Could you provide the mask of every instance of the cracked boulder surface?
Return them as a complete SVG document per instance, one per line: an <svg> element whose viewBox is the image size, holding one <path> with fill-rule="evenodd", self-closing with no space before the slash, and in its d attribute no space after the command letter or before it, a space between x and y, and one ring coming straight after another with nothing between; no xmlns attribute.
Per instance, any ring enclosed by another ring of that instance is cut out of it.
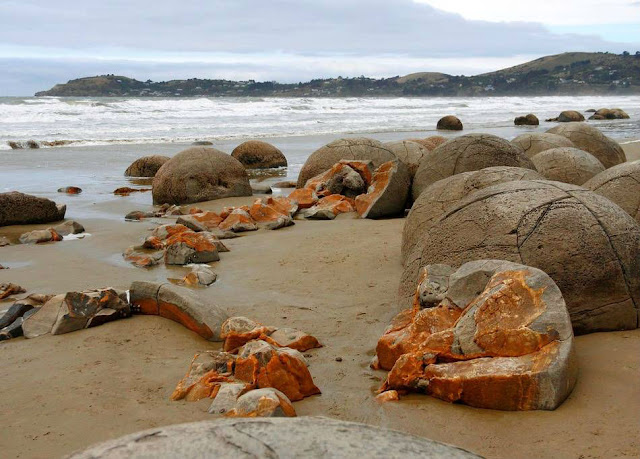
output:
<svg viewBox="0 0 640 459"><path fill-rule="evenodd" d="M459 173L472 171L494 166L501 166L520 167L535 170L535 166L525 154L521 148L499 137L488 134L469 134L458 137L447 142L438 147L423 158L414 177L412 188L412 197L414 202L426 188L437 181Z"/></svg>
<svg viewBox="0 0 640 459"><path fill-rule="evenodd" d="M547 133L536 133L527 133L516 137L510 142L523 149L528 158L532 158L539 153L546 150L554 148L570 147L574 147L574 144L568 138L558 134Z"/></svg>
<svg viewBox="0 0 640 459"><path fill-rule="evenodd" d="M235 158L248 169L259 169L272 168L287 167L287 160L283 153L276 147L266 142L257 140L250 140L240 144L232 151L231 156Z"/></svg>
<svg viewBox="0 0 640 459"><path fill-rule="evenodd" d="M398 140L400 141L389 142L382 144L387 148L393 152L398 158L401 161L408 167L408 169L412 180L423 157L436 147L434 146L429 148L419 142L410 140ZM434 145L431 142L430 145ZM427 142L426 138L424 141Z"/></svg>
<svg viewBox="0 0 640 459"><path fill-rule="evenodd" d="M587 181L605 169L601 162L591 154L582 150L571 147L563 147L546 150L534 156L532 160L537 170L541 174L548 180L557 181L577 185L582 185Z"/></svg>
<svg viewBox="0 0 640 459"><path fill-rule="evenodd" d="M374 169L383 163L397 158L394 153L388 149L380 142L376 140L367 138L350 138L348 139L338 139L324 146L312 153L306 161L299 174L297 184L297 188L304 188L308 180L332 168L334 165L342 160L351 160L372 161Z"/></svg>
<svg viewBox="0 0 640 459"><path fill-rule="evenodd" d="M640 225L640 161L635 161L614 166L595 176L587 182L583 184L584 187L598 194L607 198L619 206L636 220Z"/></svg>
<svg viewBox="0 0 640 459"><path fill-rule="evenodd" d="M440 263L455 266L477 259L503 259L539 268L548 274L562 291L576 334L616 330L634 329L638 327L638 308L640 304L640 225L619 207L600 195L580 187L559 182L523 180L499 184L478 191L464 198L451 208L422 235L421 245L408 256L399 289L401 304L407 306L411 303L420 268L430 264Z"/></svg>
<svg viewBox="0 0 640 459"><path fill-rule="evenodd" d="M573 331L561 291L550 277L539 269L501 260L479 260L464 264L457 271L446 265L430 265L422 269L416 288L412 308L401 312L378 342L376 367L390 371L380 391L394 390L422 392L449 402L459 402L479 408L506 410L554 410L570 395L576 381L577 364L573 348Z"/></svg>
<svg viewBox="0 0 640 459"><path fill-rule="evenodd" d="M237 196L251 196L252 192L247 173L244 167L239 161L227 154L213 148L199 147L193 147L180 152L164 164L158 171L153 180L153 197L154 203L184 204Z"/></svg>
<svg viewBox="0 0 640 459"><path fill-rule="evenodd" d="M169 157L160 155L153 155L140 158L134 161L125 171L124 175L128 177L154 177L159 169L170 159Z"/></svg>
<svg viewBox="0 0 640 459"><path fill-rule="evenodd" d="M130 291L130 301L133 314L158 315L172 320L182 325L206 339L212 341L221 341L220 331L222 323L229 317L223 309L212 303L204 303L188 289L167 283L157 283L141 281L136 281L131 284Z"/></svg>
<svg viewBox="0 0 640 459"><path fill-rule="evenodd" d="M496 166L474 171L457 174L438 181L425 189L413 204L404 224L402 240L401 256L403 264L417 245L420 249L422 236L449 208L468 195L476 191L496 184L519 180L529 180L544 179L544 177L534 170L522 168L502 166Z"/></svg>
<svg viewBox="0 0 640 459"><path fill-rule="evenodd" d="M303 417L297 418L223 419L156 428L129 435L92 446L83 451L72 454L68 459L103 459L146 458L197 459L210 456L213 450L216 456L233 459L258 458L284 459L289 458L322 459L327 458L360 459L364 456L375 459L468 459L481 457L465 450L424 438L392 430L375 427L369 425L321 417Z"/></svg>
<svg viewBox="0 0 640 459"><path fill-rule="evenodd" d="M581 122L572 122L557 126L548 130L548 133L561 135L571 140L575 147L590 153L598 159L603 165L607 169L618 164L626 162L626 156L623 150L617 142L604 135L598 129Z"/></svg>

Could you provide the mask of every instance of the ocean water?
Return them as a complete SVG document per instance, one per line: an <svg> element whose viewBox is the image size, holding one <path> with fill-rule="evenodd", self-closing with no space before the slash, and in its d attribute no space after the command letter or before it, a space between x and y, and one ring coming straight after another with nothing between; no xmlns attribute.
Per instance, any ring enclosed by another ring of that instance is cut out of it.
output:
<svg viewBox="0 0 640 459"><path fill-rule="evenodd" d="M619 107L627 111L631 120L589 122L620 142L640 140L640 96L630 97L448 98L247 99L243 98L126 99L110 98L0 98L0 192L15 190L49 198L68 205L68 217L81 219L89 217L113 218L112 204L123 198L132 210L151 208L151 193L138 193L125 198L114 196L113 190L122 186L138 186L142 184L123 176L124 170L138 157L153 154L172 156L186 148L195 140L209 140L220 150L230 153L237 144L250 138L263 138L280 148L288 159L289 167L280 170L254 173L252 181L295 179L308 156L319 147L339 137L368 136L384 142L439 134L452 137L472 132L487 132L509 139L525 132L546 130L557 124L542 121L540 127L515 127L513 117L533 112L542 120L556 116L564 109L586 110L590 108ZM7 141L44 141L65 140L73 142L63 147L11 150ZM462 119L465 129L461 132L435 132L438 118L454 113ZM84 191L80 196L68 196L55 191L64 186L80 186Z"/></svg>

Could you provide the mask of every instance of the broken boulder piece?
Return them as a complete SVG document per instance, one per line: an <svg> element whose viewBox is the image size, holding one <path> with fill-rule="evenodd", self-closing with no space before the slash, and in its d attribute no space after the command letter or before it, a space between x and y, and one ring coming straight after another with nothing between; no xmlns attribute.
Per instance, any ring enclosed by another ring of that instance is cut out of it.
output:
<svg viewBox="0 0 640 459"><path fill-rule="evenodd" d="M290 401L285 394L274 388L269 387L249 391L239 397L234 406L226 415L230 417L295 417L296 413L294 408Z"/></svg>
<svg viewBox="0 0 640 459"><path fill-rule="evenodd" d="M183 279L170 279L168 280L177 285L196 286L206 287L212 284L216 281L217 277L216 273L211 270L209 266L205 265L194 265L189 273Z"/></svg>
<svg viewBox="0 0 640 459"><path fill-rule="evenodd" d="M220 260L216 244L216 240L209 232L202 232L198 233L191 231L184 231L170 236L165 242L166 248L164 258L167 265L184 265L194 263L206 263Z"/></svg>
<svg viewBox="0 0 640 459"><path fill-rule="evenodd" d="M219 215L213 212L202 212L181 216L176 222L177 224L181 224L196 232L203 231L209 231L218 227L223 220Z"/></svg>
<svg viewBox="0 0 640 459"><path fill-rule="evenodd" d="M251 217L247 211L241 208L234 208L219 226L220 229L224 231L242 232L249 231L254 231L258 229L256 222Z"/></svg>
<svg viewBox="0 0 640 459"><path fill-rule="evenodd" d="M360 217L365 218L380 218L401 215L404 211L408 198L411 185L411 178L407 166L401 161L396 160L384 163L376 169L371 182L366 193L360 195L355 198L355 208Z"/></svg>
<svg viewBox="0 0 640 459"><path fill-rule="evenodd" d="M128 248L127 248L123 254L124 259L138 267L147 268L158 264L164 260L164 251L160 250L153 251L143 249L145 247L133 246Z"/></svg>
<svg viewBox="0 0 640 459"><path fill-rule="evenodd" d="M536 268L500 260L480 260L467 263L447 277L442 265L424 268L417 286L413 308L400 313L379 341L376 350L378 367L391 370L381 390L420 391L449 402L461 402L475 407L504 410L552 410L559 406L571 392L576 382L577 365L573 349L573 336L571 322L560 290L548 275Z"/></svg>
<svg viewBox="0 0 640 459"><path fill-rule="evenodd" d="M205 304L189 290L168 283L162 284L137 281L132 283L130 290L130 299L134 313L153 315L157 315L176 321L209 341L221 341L220 331L222 324L228 317L225 311L213 304Z"/></svg>
<svg viewBox="0 0 640 459"><path fill-rule="evenodd" d="M272 205L267 202L266 203L261 199L257 199L250 208L249 213L252 219L257 223L273 230L292 225L294 224L293 220L289 214L289 212L284 210L284 205Z"/></svg>
<svg viewBox="0 0 640 459"><path fill-rule="evenodd" d="M49 242L55 242L62 241L63 237L59 234L52 228L48 228L41 230L34 230L30 232L22 234L19 239L22 244L37 244Z"/></svg>
<svg viewBox="0 0 640 459"><path fill-rule="evenodd" d="M79 234L85 232L85 228L79 223L72 220L67 221L51 228L62 237L73 234Z"/></svg>
<svg viewBox="0 0 640 459"><path fill-rule="evenodd" d="M311 207L317 203L318 197L313 189L305 188L301 188L295 190L288 195L288 199L296 204L299 209L306 209Z"/></svg>
<svg viewBox="0 0 640 459"><path fill-rule="evenodd" d="M307 210L304 215L308 219L331 220L341 213L353 212L354 210L353 201L341 195L333 194L322 198L312 207Z"/></svg>
<svg viewBox="0 0 640 459"><path fill-rule="evenodd" d="M16 284L10 283L0 283L0 299L5 299L12 295L26 292L26 290L20 286Z"/></svg>
<svg viewBox="0 0 640 459"><path fill-rule="evenodd" d="M137 188L125 187L121 187L114 190L113 194L121 196L128 196L132 193L139 192L147 192L153 190L150 188Z"/></svg>

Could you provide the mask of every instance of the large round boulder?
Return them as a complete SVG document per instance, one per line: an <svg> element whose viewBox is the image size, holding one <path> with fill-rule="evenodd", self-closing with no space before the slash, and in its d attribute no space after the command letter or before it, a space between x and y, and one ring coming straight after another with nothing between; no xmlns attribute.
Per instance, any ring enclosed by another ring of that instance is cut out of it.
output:
<svg viewBox="0 0 640 459"><path fill-rule="evenodd" d="M306 184L307 180L316 176L332 168L332 166L342 160L371 160L375 169L386 162L396 159L395 154L385 147L377 140L365 138L350 138L346 139L338 139L320 148L310 155L302 168L298 177L297 187L302 188Z"/></svg>
<svg viewBox="0 0 640 459"><path fill-rule="evenodd" d="M626 157L624 152L618 143L604 135L597 129L584 123L567 123L569 124L560 125L546 131L550 133L561 135L571 140L575 147L588 152L594 156L607 168L626 162Z"/></svg>
<svg viewBox="0 0 640 459"><path fill-rule="evenodd" d="M618 165L603 171L582 185L583 186L609 199L619 206L640 223L640 161L636 161Z"/></svg>
<svg viewBox="0 0 640 459"><path fill-rule="evenodd" d="M227 154L213 148L201 147L192 147L177 154L163 165L158 171L153 181L153 199L155 203L184 204L218 199L235 196L251 196L252 192L247 173L244 167L239 161Z"/></svg>
<svg viewBox="0 0 640 459"><path fill-rule="evenodd" d="M514 124L517 126L525 125L538 126L539 124L539 120L536 115L532 114L528 114L523 116L519 116L514 119Z"/></svg>
<svg viewBox="0 0 640 459"><path fill-rule="evenodd" d="M455 116L451 115L446 116L441 118L437 123L437 130L454 130L456 131L463 130L463 125L460 119Z"/></svg>
<svg viewBox="0 0 640 459"><path fill-rule="evenodd" d="M503 166L496 166L475 171L460 173L435 182L423 191L414 203L405 221L402 239L401 257L404 263L414 249L421 246L422 237L432 225L436 222L454 205L460 200L470 194L481 189L497 184L517 180L541 180L545 178L537 172L531 169Z"/></svg>
<svg viewBox="0 0 640 459"><path fill-rule="evenodd" d="M400 287L400 299L406 304L410 303L416 287L420 268L430 264L447 264L455 267L469 261L483 259L501 259L536 267L547 273L559 286L565 299L575 332L579 334L601 331L631 329L638 328L638 309L640 305L640 225L618 206L602 196L578 186L547 181L515 181L495 185L470 194L451 208L423 234L421 248L413 251L407 260Z"/></svg>
<svg viewBox="0 0 640 459"><path fill-rule="evenodd" d="M548 133L527 133L516 137L511 142L523 149L526 155L530 158L543 151L554 148L567 147L573 147L574 145L568 138L561 135Z"/></svg>
<svg viewBox="0 0 640 459"><path fill-rule="evenodd" d="M170 159L169 157L160 155L153 155L140 158L133 162L125 171L124 175L128 177L154 177L159 169Z"/></svg>
<svg viewBox="0 0 640 459"><path fill-rule="evenodd" d="M68 459L111 459L138 458L197 459L215 457L234 459L257 458L270 458L274 459L297 458L315 459L328 458L360 459L364 456L377 459L463 459L480 457L464 450L427 439L392 430L356 423L321 417L283 418L230 418L160 427L128 435L92 446L83 451L72 454Z"/></svg>
<svg viewBox="0 0 640 459"><path fill-rule="evenodd" d="M233 150L231 155L244 165L247 169L259 169L285 167L287 166L287 160L283 153L276 147L266 142L255 140L251 140L242 143Z"/></svg>
<svg viewBox="0 0 640 459"><path fill-rule="evenodd" d="M570 147L563 147L546 150L534 156L532 160L539 173L549 180L562 182L577 185L581 185L596 175L605 170L601 162L589 153L579 149Z"/></svg>
<svg viewBox="0 0 640 459"><path fill-rule="evenodd" d="M387 142L382 145L394 153L400 161L404 163L407 167L411 178L414 176L423 157L429 153L430 149L429 149L417 142L408 140L399 140L401 141Z"/></svg>
<svg viewBox="0 0 640 459"><path fill-rule="evenodd" d="M46 223L58 221L64 219L66 209L66 205L58 205L53 201L43 198L14 191L15 192L0 193L0 226Z"/></svg>
<svg viewBox="0 0 640 459"><path fill-rule="evenodd" d="M558 122L581 122L585 120L584 116L579 112L574 110L569 110L561 112L557 119Z"/></svg>
<svg viewBox="0 0 640 459"><path fill-rule="evenodd" d="M441 145L424 157L414 177L412 188L412 195L414 202L423 190L437 181L450 176L464 172L472 171L494 166L502 166L521 167L535 170L533 163L524 153L521 148L512 144L506 140L490 134L468 134L453 139Z"/></svg>

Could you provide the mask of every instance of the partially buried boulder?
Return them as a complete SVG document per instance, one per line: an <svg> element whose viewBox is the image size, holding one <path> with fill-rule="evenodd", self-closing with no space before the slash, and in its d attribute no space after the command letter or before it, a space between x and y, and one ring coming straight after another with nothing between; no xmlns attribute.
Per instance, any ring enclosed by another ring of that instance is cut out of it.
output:
<svg viewBox="0 0 640 459"><path fill-rule="evenodd" d="M534 170L522 168L502 166L496 166L454 175L436 182L423 191L414 203L405 221L402 238L401 258L404 263L414 249L421 249L422 237L432 225L438 221L449 209L465 197L481 189L500 183L521 180L541 180L545 178Z"/></svg>
<svg viewBox="0 0 640 459"><path fill-rule="evenodd" d="M524 116L519 116L515 118L514 123L516 126L527 125L534 126L538 126L539 124L539 120L536 115L532 114L528 114Z"/></svg>
<svg viewBox="0 0 640 459"><path fill-rule="evenodd" d="M421 144L414 141L406 140L400 140L402 141L388 142L383 145L393 152L408 168L411 179L414 176L423 157L429 153L429 151L436 147L428 148Z"/></svg>
<svg viewBox="0 0 640 459"><path fill-rule="evenodd" d="M231 155L244 165L247 169L259 169L285 167L287 166L287 160L283 153L276 147L264 141L252 140L241 143L233 150Z"/></svg>
<svg viewBox="0 0 640 459"><path fill-rule="evenodd" d="M128 177L154 177L159 169L170 159L169 157L160 155L144 156L136 160L126 169L124 175Z"/></svg>
<svg viewBox="0 0 640 459"><path fill-rule="evenodd" d="M583 184L584 187L591 190L596 193L607 198L619 206L636 220L640 225L640 161L621 164L610 168L602 172Z"/></svg>
<svg viewBox="0 0 640 459"><path fill-rule="evenodd" d="M548 133L526 133L514 138L511 142L523 149L526 155L530 158L532 158L539 153L548 149L566 147L574 147L574 144L567 138L561 135Z"/></svg>
<svg viewBox="0 0 640 459"><path fill-rule="evenodd" d="M543 175L546 179L556 181L577 185L581 185L605 169L601 162L589 153L575 148L565 147L546 150L533 157L532 160L539 173Z"/></svg>
<svg viewBox="0 0 640 459"><path fill-rule="evenodd" d="M547 273L561 288L576 334L613 330L633 329L638 327L638 311L640 303L640 227L636 221L609 200L581 187L558 182L521 180L494 185L471 194L459 202L422 234L420 250L414 250L406 262L399 293L404 304L410 304L421 266L440 263L455 266L477 259L503 259L536 267Z"/></svg>
<svg viewBox="0 0 640 459"><path fill-rule="evenodd" d="M630 119L629 115L623 110L618 108L609 109L603 108L596 111L593 115L588 118L591 120L601 120L622 119Z"/></svg>
<svg viewBox="0 0 640 459"><path fill-rule="evenodd" d="M441 118L437 123L437 130L454 130L456 131L463 130L463 125L460 119L453 115L449 115Z"/></svg>
<svg viewBox="0 0 640 459"><path fill-rule="evenodd" d="M568 110L560 113L559 117L549 119L546 121L565 122L563 123L570 122L581 122L585 120L584 116L580 112L573 110Z"/></svg>
<svg viewBox="0 0 640 459"><path fill-rule="evenodd" d="M357 160L372 161L374 168L379 166L383 163L395 159L395 154L385 147L379 141L366 138L349 138L336 140L315 151L309 157L302 168L298 177L297 188L303 188L308 180L332 168L332 166L342 160Z"/></svg>
<svg viewBox="0 0 640 459"><path fill-rule="evenodd" d="M381 390L419 391L450 402L461 402L475 407L504 410L552 410L558 407L572 391L577 378L577 363L573 348L573 336L570 319L560 290L549 276L539 269L500 260L479 260L462 265L458 270L442 265L427 266L422 271L415 289L413 307L399 314L379 341L377 347L377 365L381 368L391 370Z"/></svg>
<svg viewBox="0 0 640 459"><path fill-rule="evenodd" d="M156 428L102 443L71 455L68 459L122 459L134 457L156 457L194 459L210 456L213 450L218 457L233 459L243 459L248 457L281 459L288 458L323 459L330 457L349 459L360 459L364 456L373 459L465 459L481 457L464 450L428 439L374 426L320 417L305 417L295 418L263 418L223 419Z"/></svg>
<svg viewBox="0 0 640 459"><path fill-rule="evenodd" d="M0 226L18 225L55 222L63 219L66 211L66 205L56 205L56 203L48 199L25 194L18 192L8 192L6 193L0 193Z"/></svg>
<svg viewBox="0 0 640 459"><path fill-rule="evenodd" d="M531 161L524 153L522 149L499 137L488 134L468 134L451 140L441 145L424 157L415 175L412 186L412 196L415 201L423 190L437 181L455 174L481 169L493 166L505 166L526 168L535 170L535 167Z"/></svg>
<svg viewBox="0 0 640 459"><path fill-rule="evenodd" d="M247 173L243 165L233 157L213 148L193 147L179 153L164 164L158 171L153 180L153 198L155 203L166 203L179 204L199 202L235 196L251 196L252 192Z"/></svg>
<svg viewBox="0 0 640 459"><path fill-rule="evenodd" d="M182 325L206 339L212 341L221 341L220 332L222 323L228 318L227 313L219 307L211 303L205 304L188 289L176 286L169 283L160 284L148 282L136 281L130 286L130 299L133 312L137 314L158 315L172 320Z"/></svg>
<svg viewBox="0 0 640 459"><path fill-rule="evenodd" d="M624 152L618 143L603 134L597 129L584 123L567 123L567 124L556 126L546 132L561 135L571 140L575 147L588 152L594 156L607 168L626 162L626 157Z"/></svg>

